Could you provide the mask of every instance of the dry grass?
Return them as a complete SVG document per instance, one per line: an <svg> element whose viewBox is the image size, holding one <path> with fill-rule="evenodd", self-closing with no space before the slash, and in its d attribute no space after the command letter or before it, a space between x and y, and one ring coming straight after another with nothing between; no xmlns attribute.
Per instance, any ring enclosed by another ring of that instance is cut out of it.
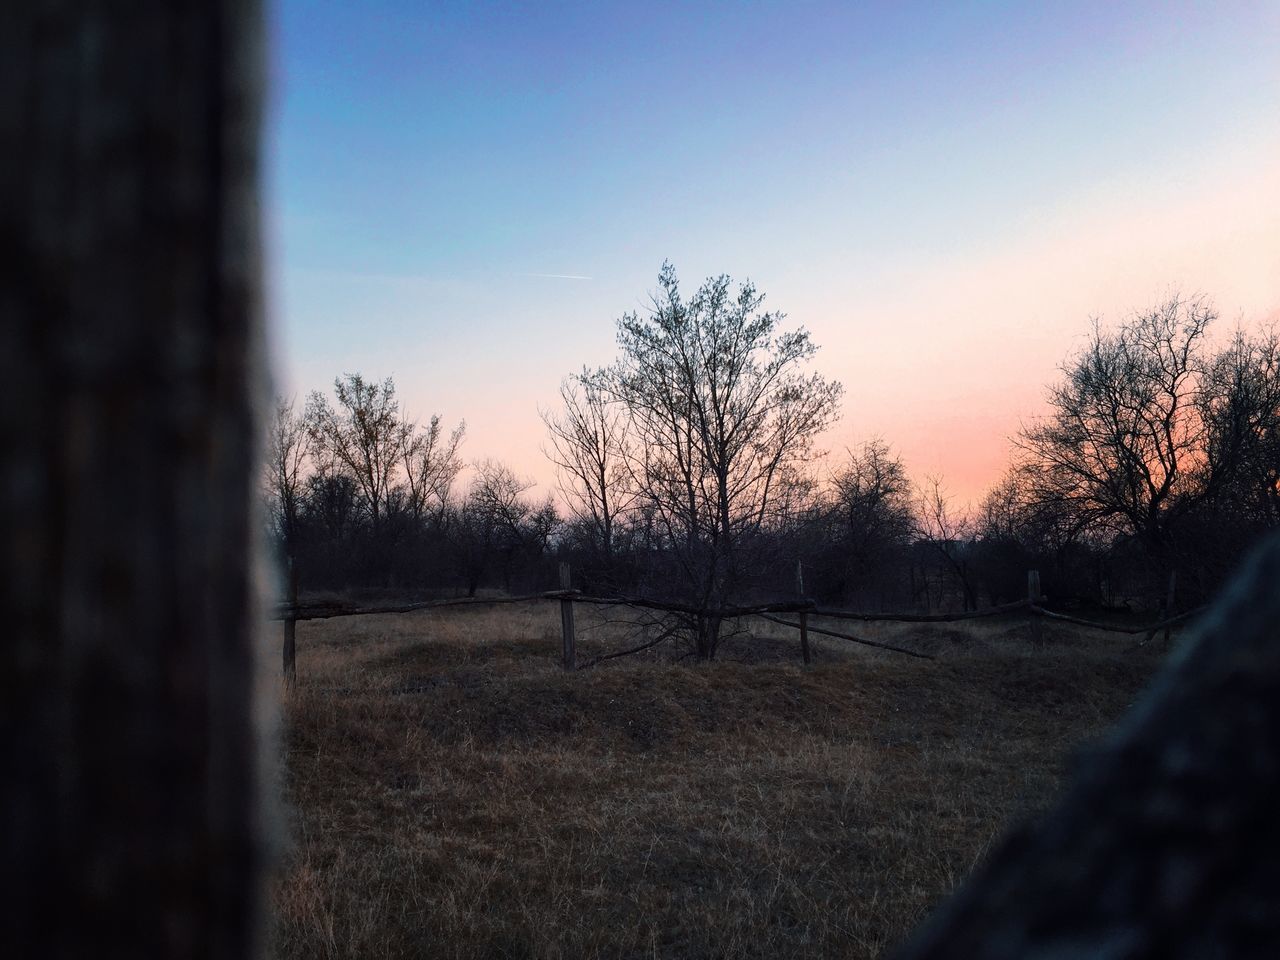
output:
<svg viewBox="0 0 1280 960"><path fill-rule="evenodd" d="M818 639L814 667L800 669L794 635L775 625L731 642L721 662L700 666L659 657L620 659L574 675L558 670L558 610L549 604L303 623L299 628L299 684L284 703L285 779L291 838L276 889L275 953L281 957L585 958L600 957L872 957L899 940L972 866L1005 822L1044 806L1075 747L1122 714L1157 664L1155 651L1128 652L1131 642L1051 627L1034 649L1022 624L986 622L970 629L879 627L864 633L932 650L941 659L925 662ZM621 643L616 626L596 625L580 646L585 657ZM597 615L579 608L580 623Z"/></svg>

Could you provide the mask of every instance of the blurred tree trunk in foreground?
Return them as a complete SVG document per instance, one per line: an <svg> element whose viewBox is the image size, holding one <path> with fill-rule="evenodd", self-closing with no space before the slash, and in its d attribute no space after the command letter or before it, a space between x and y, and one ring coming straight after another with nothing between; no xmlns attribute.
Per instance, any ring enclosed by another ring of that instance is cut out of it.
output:
<svg viewBox="0 0 1280 960"><path fill-rule="evenodd" d="M1274 956L1280 943L1280 637L1280 539L1272 538L1195 628L1191 643L1126 719L1077 772L1059 802L1040 824L1013 834L919 933L899 960L930 958L1001 960L1017 958L1229 958Z"/></svg>
<svg viewBox="0 0 1280 960"><path fill-rule="evenodd" d="M262 59L260 6L250 0L153 0L131 4L57 2L11 5L0 28L0 320L3 457L0 461L0 586L8 627L0 658L6 788L0 804L5 954L14 957L162 956L239 958L256 954L262 910L262 778L253 684L255 622L259 612L253 560L260 309L257 196Z"/></svg>

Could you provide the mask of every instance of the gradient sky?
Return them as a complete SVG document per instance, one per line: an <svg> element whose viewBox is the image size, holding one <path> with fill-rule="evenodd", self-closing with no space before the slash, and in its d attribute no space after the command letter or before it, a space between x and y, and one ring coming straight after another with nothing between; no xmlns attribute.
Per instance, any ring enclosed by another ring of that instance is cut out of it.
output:
<svg viewBox="0 0 1280 960"><path fill-rule="evenodd" d="M751 279L821 346L815 368L845 384L844 417L825 444L835 450L879 434L901 452L914 476L939 472L960 500L975 498L1002 473L1019 419L1034 414L1059 362L1080 343L1092 315L1117 319L1178 289L1212 296L1225 328L1280 315L1280 3L1140 3L445 3L276 0L268 222L272 329L278 389L300 397L346 371L395 378L409 414L468 421L467 457L498 457L550 490L538 405L551 405L563 375L613 359L615 318L644 305L663 259L671 259L689 290L710 273Z"/></svg>

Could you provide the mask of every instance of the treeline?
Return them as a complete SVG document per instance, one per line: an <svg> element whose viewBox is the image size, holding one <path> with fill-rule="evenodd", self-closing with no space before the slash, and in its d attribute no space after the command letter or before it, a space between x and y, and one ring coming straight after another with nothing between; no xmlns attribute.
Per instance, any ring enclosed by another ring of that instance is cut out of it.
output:
<svg viewBox="0 0 1280 960"><path fill-rule="evenodd" d="M376 383L353 373L335 380L333 399L314 391L300 412L289 401L277 400L268 440L266 486L271 536L281 556L296 564L300 584L311 590L463 588L472 596L484 585L508 589L534 582L563 522L549 498L536 505L527 495L532 486L499 462L485 460L474 465L474 478L462 496L456 491L466 424L460 423L447 433L438 416L431 417L425 427L404 416L391 378Z"/></svg>
<svg viewBox="0 0 1280 960"><path fill-rule="evenodd" d="M569 559L582 589L677 598L709 611L686 624L703 656L713 656L721 634L713 610L735 602L803 593L825 602L864 607L969 608L1025 597L1027 569L1038 569L1050 600L1100 606L1154 606L1173 576L1186 604L1208 595L1251 540L1280 521L1280 347L1275 330L1238 331L1216 348L1207 336L1216 316L1205 300L1172 299L1113 328L1095 323L1087 345L1064 363L1044 416L1028 421L1014 439L1010 471L975 508L958 508L935 477L913 483L902 460L879 438L837 455L820 456L813 443L837 416L842 388L808 369L817 349L804 329L787 329L753 286L713 277L686 299L669 264L648 310L618 320L619 358L610 366L565 379L559 406L542 414L559 480L559 498L534 498L531 485L493 459L476 463L462 486L464 426L448 430L433 416L424 427L404 417L392 382L338 377L332 397L313 392L301 411L281 402L272 429L267 487L273 534L298 565L304 588L478 591L484 588L522 591L555 587L555 560Z"/></svg>
<svg viewBox="0 0 1280 960"><path fill-rule="evenodd" d="M972 535L984 551L1008 557L1045 557L1062 587L1083 594L1090 585L1083 569L1092 562L1097 571L1094 599L1111 604L1122 593L1165 597L1172 577L1187 602L1204 601L1262 532L1280 525L1280 340L1274 326L1251 332L1239 328L1218 348L1206 337L1218 315L1205 300L1173 298L1110 329L1095 322L1086 346L1062 366L1062 379L1048 390L1048 414L1025 425L1014 439L1014 456L1008 475L984 498Z"/></svg>

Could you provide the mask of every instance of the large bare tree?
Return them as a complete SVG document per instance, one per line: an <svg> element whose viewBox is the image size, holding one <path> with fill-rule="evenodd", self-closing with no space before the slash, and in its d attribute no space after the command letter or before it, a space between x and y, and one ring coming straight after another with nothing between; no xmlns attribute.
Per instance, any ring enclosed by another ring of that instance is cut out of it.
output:
<svg viewBox="0 0 1280 960"><path fill-rule="evenodd" d="M842 387L804 369L818 349L805 329L781 330L784 314L763 310L764 296L748 281L734 291L729 276L710 277L687 301L681 295L675 270L668 262L659 273L659 287L646 314L629 313L618 321L619 360L603 374L607 390L625 406L631 438L626 461L633 495L662 533L663 548L676 564L675 576L666 584L709 613L694 623L698 656L712 659L718 645L720 622L713 613L731 600L760 559L751 550L759 535L787 519L796 506L794 491L802 487L817 435L836 417Z"/></svg>
<svg viewBox="0 0 1280 960"><path fill-rule="evenodd" d="M1209 336L1216 313L1204 299L1175 297L1110 329L1096 322L1087 345L1063 367L1064 378L1049 393L1050 414L1024 426L1016 440L1018 485L1028 523L1067 544L1083 540L1129 542L1141 548L1154 587L1171 597L1176 573L1183 571L1182 582L1202 594L1211 590L1239 556L1240 547L1280 521L1280 341L1275 330L1239 331L1216 350Z"/></svg>
<svg viewBox="0 0 1280 960"><path fill-rule="evenodd" d="M1205 441L1204 423L1197 410L1197 363L1205 334L1217 314L1205 300L1173 297L1155 308L1135 316L1113 330L1096 322L1088 345L1063 368L1064 379L1048 393L1050 414L1024 427L1017 438L1021 466L1032 500L1049 510L1073 517L1080 527L1102 527L1132 536L1145 548L1157 571L1167 571L1174 564L1174 521L1210 496L1215 479L1202 457Z"/></svg>

